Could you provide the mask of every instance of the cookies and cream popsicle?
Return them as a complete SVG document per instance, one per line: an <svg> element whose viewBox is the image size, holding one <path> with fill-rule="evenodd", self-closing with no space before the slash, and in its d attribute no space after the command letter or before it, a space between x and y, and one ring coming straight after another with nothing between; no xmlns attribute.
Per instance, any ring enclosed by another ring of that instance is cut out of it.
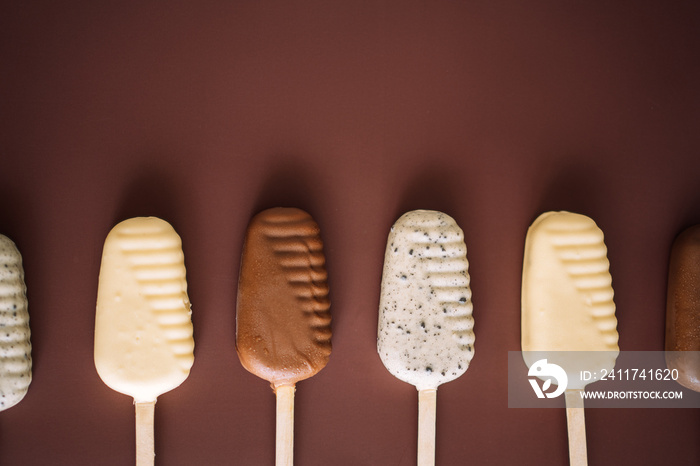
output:
<svg viewBox="0 0 700 466"><path fill-rule="evenodd" d="M415 386L419 392L419 430L418 465L434 465L436 391L439 385L454 380L466 371L474 354L474 340L470 280L463 233L453 218L441 212L425 210L416 210L404 214L394 224L388 237L382 278L379 310L377 350L383 363L390 373L399 379Z"/></svg>
<svg viewBox="0 0 700 466"><path fill-rule="evenodd" d="M237 300L236 327L236 348L241 363L250 372L270 383L277 399L277 432L276 465L290 465L293 461L293 439L294 393L296 383L315 375L327 364L331 351L331 322L329 293L323 248L318 225L308 213L296 208L272 208L259 213L251 220L246 234L241 261Z"/></svg>
<svg viewBox="0 0 700 466"><path fill-rule="evenodd" d="M695 391L700 391L700 224L684 230L675 240L672 247L669 268L666 316L666 337L665 342L666 362L669 369L676 369L679 376L677 380L680 384Z"/></svg>
<svg viewBox="0 0 700 466"><path fill-rule="evenodd" d="M582 393L586 382L580 381L579 373L584 370L600 373L601 369L612 370L619 352L612 284L603 233L593 220L583 215L567 212L548 212L539 216L528 230L525 245L522 288L522 347L524 359L531 371L540 367L537 363L545 359L562 367L568 375L568 384L565 392L569 425L570 460L573 465L587 463Z"/></svg>
<svg viewBox="0 0 700 466"><path fill-rule="evenodd" d="M153 464L153 409L158 396L179 386L188 376L194 361L194 340L181 239L169 223L156 217L139 217L125 220L114 227L107 236L104 246L99 279L96 313L94 359L99 376L113 390L133 397L136 406L137 464Z"/></svg>
<svg viewBox="0 0 700 466"><path fill-rule="evenodd" d="M26 394L32 378L32 367L30 333L28 307L21 255L14 243L4 235L0 235L0 411L10 408L20 402Z"/></svg>

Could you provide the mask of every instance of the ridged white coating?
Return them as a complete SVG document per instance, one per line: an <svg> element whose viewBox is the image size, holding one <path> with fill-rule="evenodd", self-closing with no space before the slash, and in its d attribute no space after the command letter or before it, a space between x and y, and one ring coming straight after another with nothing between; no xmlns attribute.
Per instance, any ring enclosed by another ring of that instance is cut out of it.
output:
<svg viewBox="0 0 700 466"><path fill-rule="evenodd" d="M138 401L154 401L157 396L178 386L186 379L194 360L194 344L190 305L187 293L186 273L180 237L167 222L153 217L129 219L115 226L105 241L98 292L95 339L95 363L99 374L105 383L115 390L132 396Z"/></svg>
<svg viewBox="0 0 700 466"><path fill-rule="evenodd" d="M522 288L522 351L527 352L580 352L579 356L567 358L567 362L559 363L566 371L576 375L583 369L598 373L604 368L611 370L619 351L612 283L603 233L593 220L586 216L569 212L547 212L538 217L528 231L525 247ZM542 353L532 353L531 357L524 354L529 367Z"/></svg>
<svg viewBox="0 0 700 466"><path fill-rule="evenodd" d="M385 366L394 376L421 389L435 388L460 376L466 371L474 353L474 340L470 280L463 233L452 217L440 212L420 210L405 213L394 225L387 241L381 291L378 328L378 352Z"/></svg>
<svg viewBox="0 0 700 466"><path fill-rule="evenodd" d="M10 408L20 402L26 394L32 378L32 365L28 305L21 256L14 243L7 236L0 235L0 411Z"/></svg>

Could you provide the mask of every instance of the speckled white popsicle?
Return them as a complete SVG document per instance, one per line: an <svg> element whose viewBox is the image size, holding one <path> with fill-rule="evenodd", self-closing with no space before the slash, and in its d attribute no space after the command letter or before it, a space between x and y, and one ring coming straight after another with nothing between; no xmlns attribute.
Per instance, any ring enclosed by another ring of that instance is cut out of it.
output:
<svg viewBox="0 0 700 466"><path fill-rule="evenodd" d="M436 389L439 385L454 380L466 371L474 354L474 340L470 281L463 232L450 216L438 211L417 210L406 213L394 224L388 238L382 280L378 327L378 352L385 367L397 378L415 386L419 391L419 431L418 464L434 464L435 412Z"/></svg>
<svg viewBox="0 0 700 466"><path fill-rule="evenodd" d="M10 408L20 402L26 394L32 378L32 368L29 317L21 255L13 242L7 237L0 235L0 411Z"/></svg>

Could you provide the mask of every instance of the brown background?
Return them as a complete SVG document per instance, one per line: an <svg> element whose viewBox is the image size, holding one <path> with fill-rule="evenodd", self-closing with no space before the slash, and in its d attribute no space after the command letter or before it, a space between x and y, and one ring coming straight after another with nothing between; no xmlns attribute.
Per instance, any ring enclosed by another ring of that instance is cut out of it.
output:
<svg viewBox="0 0 700 466"><path fill-rule="evenodd" d="M266 383L243 370L234 351L235 294L242 240L249 217L263 208L280 205L303 207L318 220L325 240L333 305L334 350L328 367L297 387L296 463L300 465L409 465L415 463L417 398L414 388L393 378L382 366L375 349L377 310L384 244L389 227L402 212L417 208L439 209L453 215L465 231L475 307L476 357L465 376L439 389L436 461L443 465L566 464L565 411L507 408L507 352L520 347L520 276L525 229L542 210L566 209L591 215L607 235L622 350L663 349L666 268L671 240L683 227L700 222L700 34L700 10L695 1L536 2L320 1L312 2L166 2L136 6L122 2L53 2L42 5L5 1L0 8L0 231L14 239L24 255L34 350L34 381L20 405L0 414L0 464L125 465L134 461L132 400L107 388L97 376L92 359L95 296L102 243L111 226L129 216L157 215L171 222L183 238L195 329L196 360L188 381L159 399L156 411L156 457L159 465L273 465L274 452L274 398ZM594 465L700 463L700 412L695 409L599 409L586 412L590 463Z"/></svg>

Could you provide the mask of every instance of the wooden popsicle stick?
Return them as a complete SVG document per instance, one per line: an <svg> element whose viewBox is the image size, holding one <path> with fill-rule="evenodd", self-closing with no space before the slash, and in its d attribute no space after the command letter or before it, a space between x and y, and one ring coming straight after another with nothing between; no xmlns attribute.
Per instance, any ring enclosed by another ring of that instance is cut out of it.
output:
<svg viewBox="0 0 700 466"><path fill-rule="evenodd" d="M154 447L154 411L156 401L150 402L135 402L136 420L136 466L153 466L155 454Z"/></svg>
<svg viewBox="0 0 700 466"><path fill-rule="evenodd" d="M276 411L276 466L293 466L294 430L294 401L295 385L289 386L280 386L275 389L277 406Z"/></svg>
<svg viewBox="0 0 700 466"><path fill-rule="evenodd" d="M437 389L425 389L419 391L418 439L418 447L417 462L418 466L433 466L435 462L436 416L436 399Z"/></svg>
<svg viewBox="0 0 700 466"><path fill-rule="evenodd" d="M585 424L584 405L582 394L583 390L578 389L566 390L565 394L569 448L570 466L587 466L587 454Z"/></svg>

